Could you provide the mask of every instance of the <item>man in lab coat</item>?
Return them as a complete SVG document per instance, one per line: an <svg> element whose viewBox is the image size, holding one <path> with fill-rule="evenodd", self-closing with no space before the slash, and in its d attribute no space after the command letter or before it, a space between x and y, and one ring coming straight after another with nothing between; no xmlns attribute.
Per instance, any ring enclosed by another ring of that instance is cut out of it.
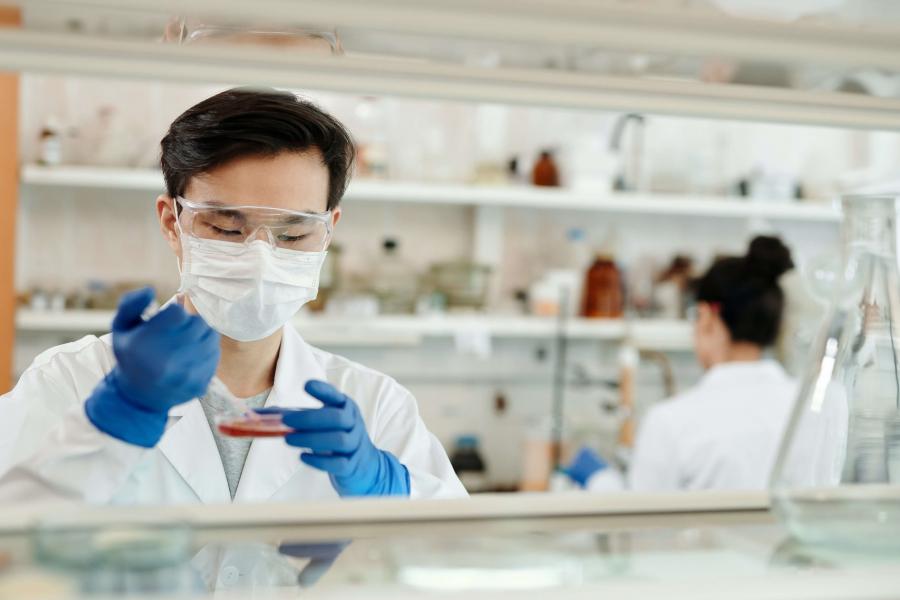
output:
<svg viewBox="0 0 900 600"><path fill-rule="evenodd" d="M341 215L340 203L354 159L353 141L341 124L312 104L275 90L232 89L203 101L177 118L162 141L161 163L167 191L155 201L161 232L177 258L181 279L180 294L154 315L149 315L153 290L138 290L123 298L109 335L90 337L43 352L26 371L14 389L1 399L4 417L0 425L0 502L25 502L60 499L113 504L213 503L310 500L355 496L457 497L466 495L439 443L421 421L414 397L390 377L308 345L288 322L298 309L315 297L325 251ZM213 422L236 401L248 408L280 413L292 432L286 437L253 440L223 436Z"/></svg>

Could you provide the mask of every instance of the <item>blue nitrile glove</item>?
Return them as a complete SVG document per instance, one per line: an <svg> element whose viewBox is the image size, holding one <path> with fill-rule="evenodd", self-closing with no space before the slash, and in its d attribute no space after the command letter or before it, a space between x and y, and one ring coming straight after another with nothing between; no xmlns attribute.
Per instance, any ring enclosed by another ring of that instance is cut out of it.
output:
<svg viewBox="0 0 900 600"><path fill-rule="evenodd" d="M112 327L113 350L118 363L98 385L87 400L85 406L87 416L98 429L116 438L138 446L154 447L163 435L169 411L173 406L186 402L203 394L215 373L219 358L219 335L198 316L189 315L180 305L171 304L146 321L141 316L154 298L153 288L144 288L124 295L121 300Z"/></svg>
<svg viewBox="0 0 900 600"><path fill-rule="evenodd" d="M568 466L563 469L564 473L583 488L586 487L588 480L595 474L607 468L607 463L595 451L588 447L582 447Z"/></svg>
<svg viewBox="0 0 900 600"><path fill-rule="evenodd" d="M304 388L306 392L323 403L323 408L285 412L282 419L285 425L296 431L285 436L287 444L310 450L300 454L301 460L308 465L328 473L335 489L342 496L382 496L395 495L408 496L410 492L410 483L408 470L395 456L374 446L366 430L364 421L355 402L328 383L321 381L309 381Z"/></svg>

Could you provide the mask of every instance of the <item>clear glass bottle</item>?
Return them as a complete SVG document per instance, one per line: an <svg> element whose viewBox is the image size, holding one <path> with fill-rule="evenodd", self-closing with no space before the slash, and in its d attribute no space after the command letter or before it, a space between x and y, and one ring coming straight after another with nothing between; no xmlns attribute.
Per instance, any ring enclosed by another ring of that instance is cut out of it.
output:
<svg viewBox="0 0 900 600"><path fill-rule="evenodd" d="M810 353L797 398L773 472L773 507L794 535L803 542L842 548L900 548L900 327L900 279L898 275L896 225L897 209L895 196L856 196L844 198L843 260L829 314Z"/></svg>
<svg viewBox="0 0 900 600"><path fill-rule="evenodd" d="M386 238L382 243L383 252L373 273L373 291L378 298L380 311L384 314L413 314L417 302L419 289L418 278L414 267L406 261L400 252L399 241L394 238Z"/></svg>

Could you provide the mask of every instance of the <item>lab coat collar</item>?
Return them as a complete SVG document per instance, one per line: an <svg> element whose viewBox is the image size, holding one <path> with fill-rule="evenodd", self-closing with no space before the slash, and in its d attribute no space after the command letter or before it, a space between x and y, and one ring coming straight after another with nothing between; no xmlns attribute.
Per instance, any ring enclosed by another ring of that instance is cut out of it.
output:
<svg viewBox="0 0 900 600"><path fill-rule="evenodd" d="M251 446L235 496L235 502L255 502L268 500L301 469L309 469L299 459L300 449L288 445L280 438L255 440ZM302 338L292 325L284 326L282 343L276 367L274 386L265 405L293 408L319 408L322 404L304 392L304 385L311 379L325 380L326 374L321 364L315 357L312 349Z"/></svg>
<svg viewBox="0 0 900 600"><path fill-rule="evenodd" d="M294 408L314 408L321 407L321 403L310 396L303 389L309 380L314 379L325 380L326 374L321 364L316 358L310 345L305 342L292 324L284 326L282 343L277 363L273 390L268 399L267 406L280 406Z"/></svg>
<svg viewBox="0 0 900 600"><path fill-rule="evenodd" d="M231 498L220 455L204 412L199 400L195 399L170 411L169 424L158 448L200 499L203 503L229 503Z"/></svg>
<svg viewBox="0 0 900 600"><path fill-rule="evenodd" d="M749 386L763 380L782 379L787 379L787 375L779 363L769 358L756 361L732 362L719 364L711 368L704 376L701 382L701 386L716 386L721 384L732 385L740 385L745 380Z"/></svg>
<svg viewBox="0 0 900 600"><path fill-rule="evenodd" d="M230 503L231 498L218 449L199 400L194 400L171 409L169 426L159 448L174 467L204 503ZM235 496L234 502L266 501L289 481L298 470L306 467L299 461L299 450L286 444L281 438L254 440L249 452ZM289 323L284 327L282 342L276 366L274 385L265 405L295 408L316 408L322 405L302 390L309 379L325 379L325 372L313 353L312 349Z"/></svg>

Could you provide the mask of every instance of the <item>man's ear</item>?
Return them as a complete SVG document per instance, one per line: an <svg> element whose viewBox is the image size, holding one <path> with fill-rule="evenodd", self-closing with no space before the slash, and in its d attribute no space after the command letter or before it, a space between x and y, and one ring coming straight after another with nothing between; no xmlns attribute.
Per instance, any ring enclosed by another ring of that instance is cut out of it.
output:
<svg viewBox="0 0 900 600"><path fill-rule="evenodd" d="M699 302L697 308L697 327L702 331L709 332L715 325L718 315L711 305L705 302Z"/></svg>
<svg viewBox="0 0 900 600"><path fill-rule="evenodd" d="M177 217L175 202L172 198L167 195L159 195L156 200L156 209L161 232L165 240L176 255L180 257L181 252L181 248L178 230L176 225Z"/></svg>
<svg viewBox="0 0 900 600"><path fill-rule="evenodd" d="M328 245L330 246L331 242L333 239L333 232L336 227L342 216L342 210L340 206L336 207L338 208L333 209L332 214L332 235L329 240Z"/></svg>

